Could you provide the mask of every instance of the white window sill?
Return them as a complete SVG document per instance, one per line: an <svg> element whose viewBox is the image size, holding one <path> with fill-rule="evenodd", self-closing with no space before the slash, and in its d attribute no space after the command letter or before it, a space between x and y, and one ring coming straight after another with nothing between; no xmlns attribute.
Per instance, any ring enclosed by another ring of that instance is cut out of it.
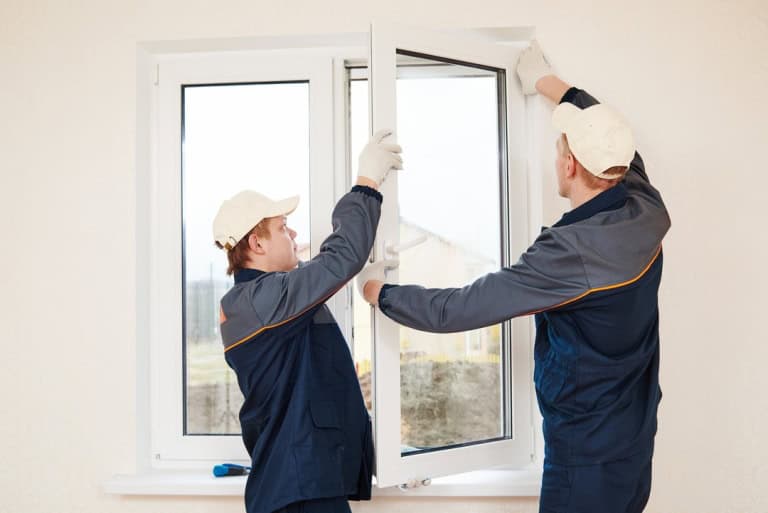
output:
<svg viewBox="0 0 768 513"><path fill-rule="evenodd" d="M539 495L541 483L541 472L537 470L486 470L433 479L431 485L402 491L396 487L373 489L373 497L531 497ZM243 497L246 476L239 476L216 478L210 472L195 471L161 471L136 475L116 475L104 483L102 487L105 493L118 495L235 496Z"/></svg>

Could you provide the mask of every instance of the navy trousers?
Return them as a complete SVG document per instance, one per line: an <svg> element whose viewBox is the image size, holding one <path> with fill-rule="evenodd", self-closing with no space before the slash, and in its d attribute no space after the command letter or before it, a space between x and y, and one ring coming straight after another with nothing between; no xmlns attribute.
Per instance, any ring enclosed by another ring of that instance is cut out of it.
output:
<svg viewBox="0 0 768 513"><path fill-rule="evenodd" d="M650 496L652 452L637 455L621 460L597 465L579 466L565 466L552 464L545 461L542 482L539 513L642 513Z"/></svg>
<svg viewBox="0 0 768 513"><path fill-rule="evenodd" d="M337 497L339 498L317 499L299 502L291 504L275 512L276 513L352 513L348 501L346 497Z"/></svg>

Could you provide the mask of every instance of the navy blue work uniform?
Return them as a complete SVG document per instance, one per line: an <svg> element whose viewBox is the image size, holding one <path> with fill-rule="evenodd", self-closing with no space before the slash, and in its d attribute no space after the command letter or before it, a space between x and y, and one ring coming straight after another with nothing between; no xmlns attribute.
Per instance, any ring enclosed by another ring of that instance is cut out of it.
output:
<svg viewBox="0 0 768 513"><path fill-rule="evenodd" d="M222 325L221 329L226 361L236 373L244 401L240 414L243 441L251 459L251 471L246 482L245 501L247 513L299 512L316 513L342 513L350 511L346 500L370 500L372 474L374 462L371 423L362 395L349 348L325 301L348 282L365 264L374 241L382 200L380 193L368 187L356 186L337 203L332 216L333 232L323 243L317 256L289 272L264 272L253 268L236 272L234 286L221 300Z"/></svg>
<svg viewBox="0 0 768 513"><path fill-rule="evenodd" d="M434 332L464 331L491 325L522 315L535 314L536 328L534 381L543 423L545 458L540 507L541 513L638 513L644 508L650 491L652 453L661 393L658 380L659 362L658 304L657 295L662 270L662 240L671 223L660 193L650 185L641 157L636 152L623 181L566 214L552 228L546 228L514 265L487 275L462 288L430 289L412 285L384 285L378 298L381 311L395 321L416 329ZM598 102L584 91L572 87L561 99L583 109Z"/></svg>

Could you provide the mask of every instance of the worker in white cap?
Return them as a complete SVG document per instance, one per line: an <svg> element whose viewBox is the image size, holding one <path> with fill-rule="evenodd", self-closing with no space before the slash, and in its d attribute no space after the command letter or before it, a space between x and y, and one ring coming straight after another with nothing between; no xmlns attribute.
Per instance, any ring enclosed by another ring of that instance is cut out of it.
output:
<svg viewBox="0 0 768 513"><path fill-rule="evenodd" d="M318 255L307 262L298 262L295 232L287 225L287 216L297 207L298 197L274 201L254 191L244 191L223 203L213 223L214 242L228 253L229 273L234 275L235 284L221 299L221 331L226 361L235 372L245 401L239 414L243 440L252 462L244 493L247 513L350 513L348 501L370 499L374 455L370 422L348 346L325 301L357 274L368 259L376 234L382 199L378 187L392 169L402 169L399 146L382 141L392 133L386 130L376 134L360 154L357 185L339 200L332 214L333 233L322 243Z"/></svg>
<svg viewBox="0 0 768 513"><path fill-rule="evenodd" d="M535 314L536 329L534 382L543 422L545 448L540 513L640 513L647 503L651 484L651 464L661 391L659 385L658 291L662 269L662 240L671 223L660 194L650 183L627 121L616 110L598 102L584 91L570 86L555 75L536 43L522 53L517 68L524 94L540 93L557 104L551 120L559 133L555 166L559 194L570 200L571 208L554 226L545 229L515 264L487 275L462 288L428 289L414 285L384 284L384 262L373 263L358 276L358 285L367 300L394 321L416 329L433 332L457 332L493 325L518 316Z"/></svg>

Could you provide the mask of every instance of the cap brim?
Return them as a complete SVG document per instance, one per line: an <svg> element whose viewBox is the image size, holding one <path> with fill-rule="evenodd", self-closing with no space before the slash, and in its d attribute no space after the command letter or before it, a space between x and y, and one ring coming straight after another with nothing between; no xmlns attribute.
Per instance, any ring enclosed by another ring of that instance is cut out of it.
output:
<svg viewBox="0 0 768 513"><path fill-rule="evenodd" d="M298 196L294 196L289 198L288 198L275 202L274 209L268 217L286 216L289 215L295 211L298 205L300 197Z"/></svg>
<svg viewBox="0 0 768 513"><path fill-rule="evenodd" d="M558 105L554 110L552 116L552 123L555 129L559 130L560 132L565 133L575 124L577 118L583 110L570 103L566 102Z"/></svg>

